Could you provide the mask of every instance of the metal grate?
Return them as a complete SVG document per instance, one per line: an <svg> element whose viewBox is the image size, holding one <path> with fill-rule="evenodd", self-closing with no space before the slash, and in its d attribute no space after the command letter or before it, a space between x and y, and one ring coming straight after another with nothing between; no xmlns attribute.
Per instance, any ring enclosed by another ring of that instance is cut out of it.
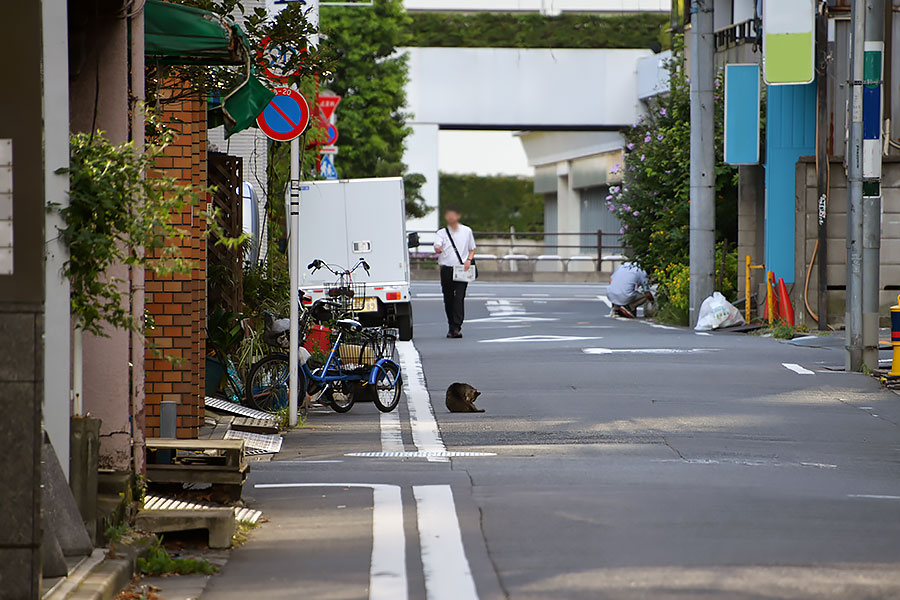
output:
<svg viewBox="0 0 900 600"><path fill-rule="evenodd" d="M230 430L225 433L224 439L244 439L246 448L262 450L267 453L275 453L280 452L283 440L281 436L277 435L272 435L260 434L243 431Z"/></svg>
<svg viewBox="0 0 900 600"><path fill-rule="evenodd" d="M230 401L206 396L205 401L205 406L212 409L255 419L271 419L272 415L266 412L252 409Z"/></svg>
<svg viewBox="0 0 900 600"><path fill-rule="evenodd" d="M221 508L221 505L214 504L153 495L147 494L144 499L144 509L151 510L169 510L192 509ZM243 507L234 507L235 513L235 517L238 521L252 524L257 523L262 516L261 511Z"/></svg>

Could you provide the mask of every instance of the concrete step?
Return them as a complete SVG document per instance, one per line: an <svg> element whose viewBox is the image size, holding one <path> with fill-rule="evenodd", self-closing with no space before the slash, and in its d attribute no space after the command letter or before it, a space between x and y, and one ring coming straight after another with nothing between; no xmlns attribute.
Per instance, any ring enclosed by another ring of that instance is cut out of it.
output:
<svg viewBox="0 0 900 600"><path fill-rule="evenodd" d="M208 530L210 548L230 548L237 524L233 508L215 508L160 510L140 510L136 516L135 527L140 530L158 534L162 533L203 529Z"/></svg>

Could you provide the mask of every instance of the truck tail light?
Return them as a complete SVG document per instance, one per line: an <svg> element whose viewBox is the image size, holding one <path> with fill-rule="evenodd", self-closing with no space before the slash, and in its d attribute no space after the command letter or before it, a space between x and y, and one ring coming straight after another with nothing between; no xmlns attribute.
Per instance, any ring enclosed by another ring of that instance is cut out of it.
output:
<svg viewBox="0 0 900 600"><path fill-rule="evenodd" d="M390 301L394 301L402 299L401 298L401 293L399 292L387 292L386 295L386 299Z"/></svg>

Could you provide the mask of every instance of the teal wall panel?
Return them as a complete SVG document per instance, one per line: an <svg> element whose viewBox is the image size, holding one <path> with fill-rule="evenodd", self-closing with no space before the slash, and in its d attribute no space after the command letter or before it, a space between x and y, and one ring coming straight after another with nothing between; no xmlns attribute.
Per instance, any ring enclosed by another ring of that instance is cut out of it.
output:
<svg viewBox="0 0 900 600"><path fill-rule="evenodd" d="M795 227L795 168L799 156L813 155L815 150L815 117L816 83L802 85L768 86L765 184L766 190L765 249L767 269L775 272L776 278L783 277L786 283L792 283L794 279Z"/></svg>

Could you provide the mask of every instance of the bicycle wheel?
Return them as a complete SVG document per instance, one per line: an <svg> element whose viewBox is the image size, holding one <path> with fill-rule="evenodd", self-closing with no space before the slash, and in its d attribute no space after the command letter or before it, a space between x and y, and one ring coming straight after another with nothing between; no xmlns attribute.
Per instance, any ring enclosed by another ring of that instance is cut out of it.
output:
<svg viewBox="0 0 900 600"><path fill-rule="evenodd" d="M289 359L287 355L279 354L273 354L265 357L253 365L248 377L245 396L248 405L259 410L270 412L275 412L288 405ZM304 389L305 385L301 385L299 389Z"/></svg>
<svg viewBox="0 0 900 600"><path fill-rule="evenodd" d="M326 393L330 406L335 412L342 413L350 412L355 402L355 397L353 385L351 383L338 381L333 383Z"/></svg>
<svg viewBox="0 0 900 600"><path fill-rule="evenodd" d="M382 366L382 370L379 375L372 398L379 411L386 412L391 412L396 408L399 402L402 391L402 376L399 367L392 363L387 363Z"/></svg>

